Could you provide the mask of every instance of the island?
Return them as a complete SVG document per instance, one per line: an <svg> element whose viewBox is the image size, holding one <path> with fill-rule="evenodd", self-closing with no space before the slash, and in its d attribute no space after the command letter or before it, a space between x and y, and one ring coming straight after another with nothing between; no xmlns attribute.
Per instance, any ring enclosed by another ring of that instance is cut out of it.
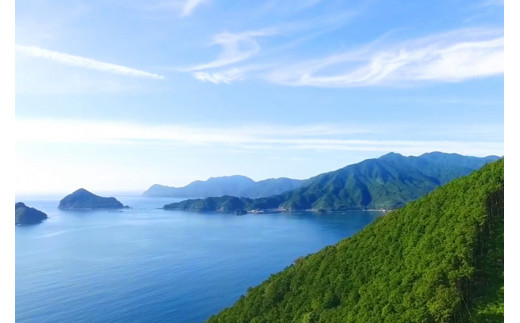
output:
<svg viewBox="0 0 520 323"><path fill-rule="evenodd" d="M19 202L15 204L15 225L21 225L38 224L49 217L43 212L34 208L26 206L23 202Z"/></svg>
<svg viewBox="0 0 520 323"><path fill-rule="evenodd" d="M130 208L127 206L125 206L114 197L102 197L94 194L82 188L81 188L68 195L61 200L58 208L64 210L83 209L83 210L106 209L115 209Z"/></svg>

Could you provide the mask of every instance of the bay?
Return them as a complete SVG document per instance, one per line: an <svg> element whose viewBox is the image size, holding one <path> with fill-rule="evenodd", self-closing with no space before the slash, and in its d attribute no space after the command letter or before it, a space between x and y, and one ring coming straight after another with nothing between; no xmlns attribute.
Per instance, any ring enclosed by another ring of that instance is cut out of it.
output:
<svg viewBox="0 0 520 323"><path fill-rule="evenodd" d="M57 208L59 201L55 199L20 200L46 213L50 217L41 224L29 226L16 226L16 251L15 255L16 277L16 322L201 322L232 304L251 287L256 286L271 275L290 265L299 257L312 253L352 235L381 215L377 212L354 211L320 214L309 213L289 214L249 214L241 216L216 213L194 213L159 209L165 204L177 201L170 198L116 197L124 204L133 208L117 211L62 211Z"/></svg>

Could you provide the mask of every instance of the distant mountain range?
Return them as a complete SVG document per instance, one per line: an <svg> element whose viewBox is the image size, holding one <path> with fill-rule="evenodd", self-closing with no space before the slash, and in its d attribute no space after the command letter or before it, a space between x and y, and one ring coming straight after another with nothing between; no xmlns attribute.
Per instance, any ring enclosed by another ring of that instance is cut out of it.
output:
<svg viewBox="0 0 520 323"><path fill-rule="evenodd" d="M201 198L210 197L219 197L229 195L240 197L256 198L279 194L302 186L306 180L300 180L285 178L268 179L256 182L249 177L238 175L233 176L213 177L205 181L195 181L186 186L177 188L155 184L143 193L144 196L153 197Z"/></svg>
<svg viewBox="0 0 520 323"><path fill-rule="evenodd" d="M323 211L361 209L395 209L430 192L436 188L456 178L467 175L488 163L497 160L499 156L477 157L466 156L437 152L431 152L416 157L412 156L406 157L396 153L390 153L376 159L369 159L332 172L322 174L309 179L299 187L283 193L256 199L232 196L214 197L203 199L195 199L164 205L164 209L175 209L195 211L209 211L238 212L260 210L271 210L276 209L284 211L312 210Z"/></svg>

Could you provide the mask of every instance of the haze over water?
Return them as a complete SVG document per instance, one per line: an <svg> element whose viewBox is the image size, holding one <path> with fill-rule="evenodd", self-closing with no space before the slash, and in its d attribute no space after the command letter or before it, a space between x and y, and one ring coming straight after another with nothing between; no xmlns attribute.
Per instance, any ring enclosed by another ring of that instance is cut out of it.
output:
<svg viewBox="0 0 520 323"><path fill-rule="evenodd" d="M355 211L322 215L310 213L294 214L231 215L214 213L204 214L176 211L165 211L159 208L175 199L131 197L117 197L121 202L133 208L120 211L61 211L57 209L58 200L21 200L28 205L46 212L49 218L41 224L16 228L16 322L201 322L233 303L250 287L255 286L273 274L288 266L297 258L319 250L355 233L374 220L381 213Z"/></svg>

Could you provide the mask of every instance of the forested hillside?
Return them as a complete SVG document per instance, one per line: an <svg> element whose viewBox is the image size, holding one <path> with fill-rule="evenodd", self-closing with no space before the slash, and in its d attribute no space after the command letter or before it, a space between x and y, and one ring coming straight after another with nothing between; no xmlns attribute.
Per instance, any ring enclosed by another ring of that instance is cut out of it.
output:
<svg viewBox="0 0 520 323"><path fill-rule="evenodd" d="M249 289L246 296L242 296L232 307L209 319L209 322L466 322L503 322L503 266L504 262L503 245L504 162L501 158L466 177L458 179L407 205L380 218L357 234L319 252L297 260L283 271L272 276L257 287Z"/></svg>
<svg viewBox="0 0 520 323"><path fill-rule="evenodd" d="M329 210L327 211L358 209L393 209L399 207L428 193L451 180L466 175L480 168L487 163L498 159L498 156L475 157L437 152L433 152L417 156L406 157L395 153L390 153L375 159L368 159L356 164L350 165L335 171L322 174L309 179L302 187L291 190L281 194L268 197L252 199L243 198L239 199L232 199L228 196L217 198L187 200L177 203L166 205L164 209L175 209L195 211L229 211L231 206L237 206L230 211L276 209L285 211L314 210Z"/></svg>

